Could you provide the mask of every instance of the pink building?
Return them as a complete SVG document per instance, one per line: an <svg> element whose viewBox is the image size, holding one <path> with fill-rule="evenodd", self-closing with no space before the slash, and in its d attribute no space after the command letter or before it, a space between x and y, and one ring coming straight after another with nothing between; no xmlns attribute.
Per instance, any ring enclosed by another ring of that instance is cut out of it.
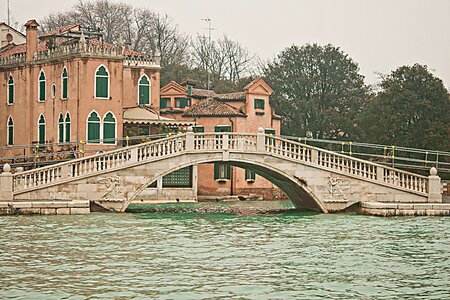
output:
<svg viewBox="0 0 450 300"><path fill-rule="evenodd" d="M245 87L244 91L224 94L218 94L210 90L196 89L192 83L186 82L182 85L172 82L161 88L160 115L167 116L180 120L193 121L196 132L237 132L256 133L261 126L268 134L280 134L280 117L276 115L270 104L270 97L272 90L261 78L253 81ZM215 164L204 164L198 166L198 195L243 195L254 194L261 195L266 199L275 199L281 197L280 191L272 184L252 171L230 166L225 164L217 163Z"/></svg>

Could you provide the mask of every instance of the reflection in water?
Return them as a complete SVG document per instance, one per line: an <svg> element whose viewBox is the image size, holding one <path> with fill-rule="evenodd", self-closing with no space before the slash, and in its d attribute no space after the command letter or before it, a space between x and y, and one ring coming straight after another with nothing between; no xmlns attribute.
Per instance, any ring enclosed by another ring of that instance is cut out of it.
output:
<svg viewBox="0 0 450 300"><path fill-rule="evenodd" d="M133 207L125 214L93 214L85 216L18 216L0 217L0 298L82 299L87 297L104 298L216 299L221 298L250 299L333 298L337 299L360 298L429 298L444 299L450 294L450 217L380 218L350 214L328 215L293 211L283 202L267 203L211 204L189 205L185 204Z"/></svg>

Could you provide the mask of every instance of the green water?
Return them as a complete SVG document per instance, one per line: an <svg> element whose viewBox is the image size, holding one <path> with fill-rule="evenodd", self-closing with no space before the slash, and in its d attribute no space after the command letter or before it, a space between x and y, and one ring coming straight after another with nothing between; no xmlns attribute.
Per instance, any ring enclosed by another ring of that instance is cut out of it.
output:
<svg viewBox="0 0 450 300"><path fill-rule="evenodd" d="M186 205L182 204L140 207L132 207L131 212L123 214L92 214L84 216L16 216L0 217L0 298L51 299L260 299L450 299L450 217L382 218L349 214L327 215L293 211L285 202L263 203Z"/></svg>

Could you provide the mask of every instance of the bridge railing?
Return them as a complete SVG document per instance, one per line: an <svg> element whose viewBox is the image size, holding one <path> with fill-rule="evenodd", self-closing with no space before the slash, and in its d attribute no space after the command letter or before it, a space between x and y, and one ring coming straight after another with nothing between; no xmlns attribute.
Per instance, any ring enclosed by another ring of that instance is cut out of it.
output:
<svg viewBox="0 0 450 300"><path fill-rule="evenodd" d="M275 136L267 135L262 132L257 134L220 132L214 133L197 133L189 132L184 134L176 135L167 138L127 147L87 157L19 173L13 174L14 191L21 191L40 187L66 180L128 166L132 164L170 156L185 151L194 152L227 150L242 151L255 151L298 161L347 174L364 179L370 180L416 192L427 193L428 189L428 178L423 176L392 168L359 159Z"/></svg>
<svg viewBox="0 0 450 300"><path fill-rule="evenodd" d="M52 184L69 179L122 167L134 163L159 157L167 156L171 154L185 150L186 146L185 140L185 135L176 135L171 137L123 148L65 162L14 174L13 179L14 191L26 190Z"/></svg>
<svg viewBox="0 0 450 300"><path fill-rule="evenodd" d="M416 192L424 193L428 193L428 177L389 167L352 157L326 150L303 144L275 136L266 136L265 141L265 148L267 152L287 158L299 160L317 165L325 168L334 170L355 176L380 182Z"/></svg>

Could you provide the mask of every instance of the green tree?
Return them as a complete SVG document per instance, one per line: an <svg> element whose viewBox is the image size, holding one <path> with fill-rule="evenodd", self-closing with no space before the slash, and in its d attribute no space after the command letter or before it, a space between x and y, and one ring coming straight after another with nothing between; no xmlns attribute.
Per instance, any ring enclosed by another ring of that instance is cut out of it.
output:
<svg viewBox="0 0 450 300"><path fill-rule="evenodd" d="M315 44L299 47L294 45L282 51L274 61L269 63L264 71L266 80L275 92L270 99L278 114L282 114L282 130L284 134L303 136L310 132L316 138L336 138L351 135L354 130L355 119L368 95L369 88L364 84L364 77L358 73L359 69L358 65L339 48L329 44L322 46Z"/></svg>
<svg viewBox="0 0 450 300"><path fill-rule="evenodd" d="M442 80L434 76L425 65L416 64L412 66L401 66L383 79L380 85L381 90L367 105L359 118L359 137L365 141L384 144L449 151L450 147L450 101L449 94L443 84Z"/></svg>

